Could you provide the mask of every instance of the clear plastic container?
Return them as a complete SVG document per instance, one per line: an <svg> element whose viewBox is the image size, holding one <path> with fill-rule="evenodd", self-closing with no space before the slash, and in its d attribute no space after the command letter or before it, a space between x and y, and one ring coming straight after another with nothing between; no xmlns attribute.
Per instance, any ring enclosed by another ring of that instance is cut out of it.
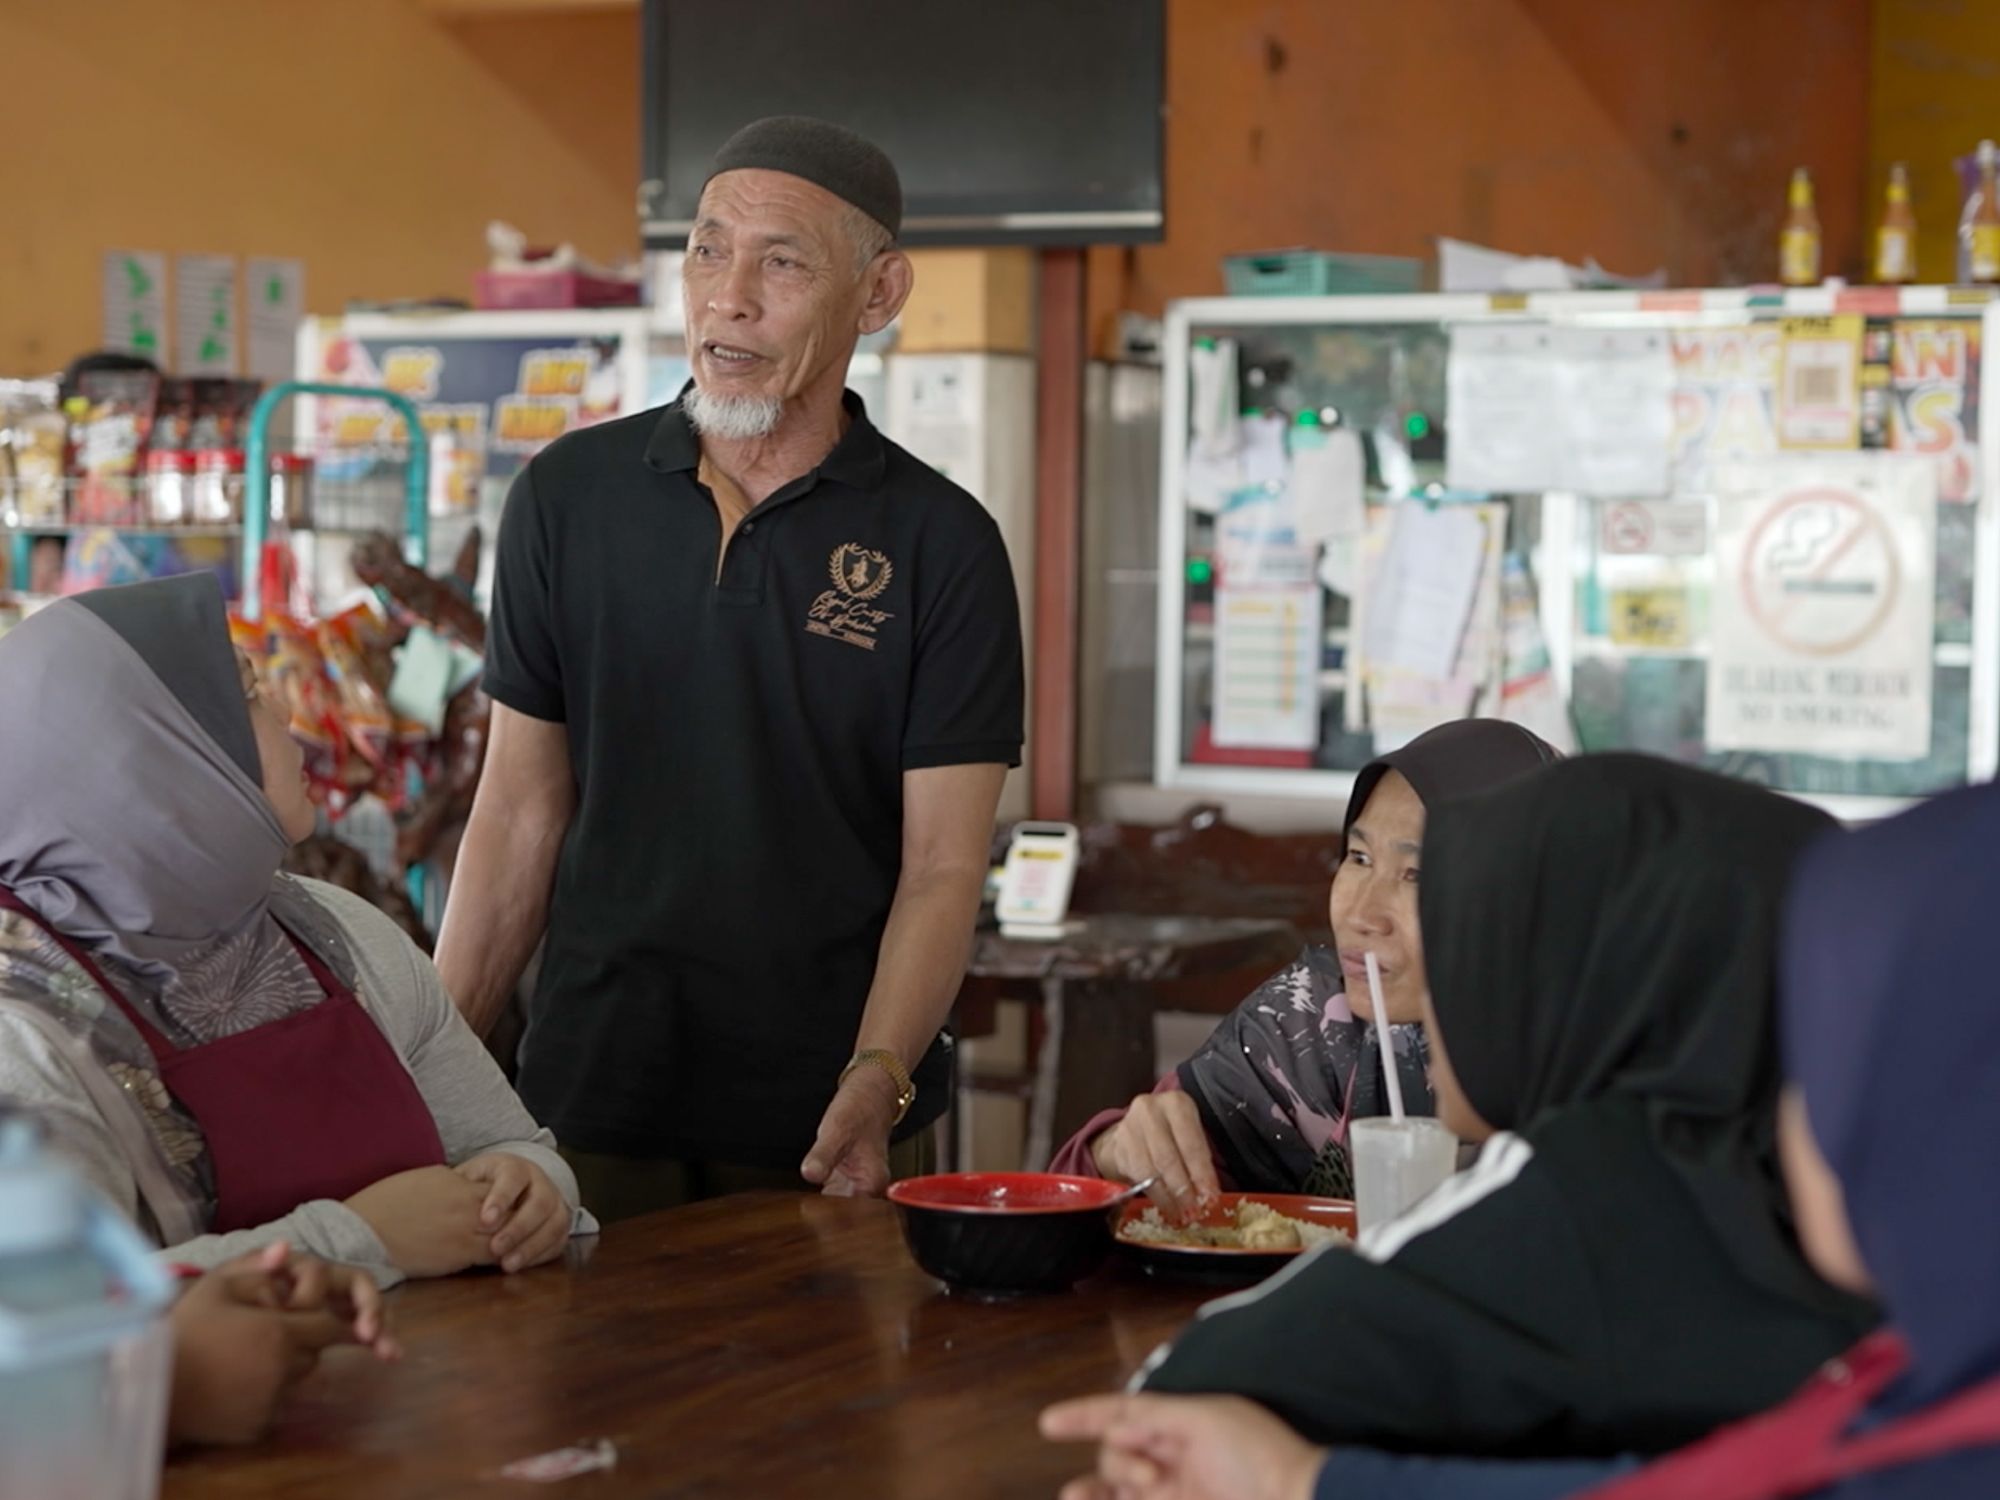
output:
<svg viewBox="0 0 2000 1500"><path fill-rule="evenodd" d="M271 458L268 479L268 520L272 529L309 530L313 527L314 460L308 455L280 453Z"/></svg>
<svg viewBox="0 0 2000 1500"><path fill-rule="evenodd" d="M1355 1120L1350 1127L1350 1148L1355 1185L1357 1225L1362 1232L1395 1219L1422 1200L1454 1174L1459 1141L1436 1119L1415 1116L1399 1121L1384 1117Z"/></svg>
<svg viewBox="0 0 2000 1500"><path fill-rule="evenodd" d="M194 454L195 469L191 521L199 526L226 526L240 523L243 519L246 487L246 456L242 449L203 449Z"/></svg>
<svg viewBox="0 0 2000 1500"><path fill-rule="evenodd" d="M146 467L147 487L145 520L151 525L173 527L187 525L191 517L195 471L193 454L177 451L155 451L148 454Z"/></svg>
<svg viewBox="0 0 2000 1500"><path fill-rule="evenodd" d="M154 1500L158 1493L171 1374L171 1334L164 1313L171 1296L171 1279L130 1223L42 1149L25 1118L0 1116L0 1495L7 1500Z"/></svg>

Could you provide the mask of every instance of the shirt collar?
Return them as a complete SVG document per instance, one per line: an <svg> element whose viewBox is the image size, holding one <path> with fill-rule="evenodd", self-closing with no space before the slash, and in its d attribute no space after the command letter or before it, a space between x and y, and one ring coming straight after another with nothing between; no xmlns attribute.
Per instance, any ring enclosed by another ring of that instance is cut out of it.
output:
<svg viewBox="0 0 2000 1500"><path fill-rule="evenodd" d="M876 489L886 471L886 447L884 439L869 419L862 399L852 391L843 392L843 406L849 420L846 432L814 470L813 477L837 481L857 489ZM687 417L682 402L687 390L685 386L680 396L663 410L645 452L645 463L659 473L692 472L699 466L701 454L699 439Z"/></svg>

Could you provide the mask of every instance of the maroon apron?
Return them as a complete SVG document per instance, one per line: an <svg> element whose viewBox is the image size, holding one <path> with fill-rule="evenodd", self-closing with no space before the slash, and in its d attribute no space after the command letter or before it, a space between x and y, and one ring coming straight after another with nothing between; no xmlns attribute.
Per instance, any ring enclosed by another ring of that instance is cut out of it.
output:
<svg viewBox="0 0 2000 1500"><path fill-rule="evenodd" d="M1657 1461L1628 1478L1588 1491L1585 1500L1679 1500L1695 1494L1710 1500L1774 1500L1817 1493L1846 1480L2000 1441L2000 1380L1990 1380L1862 1433L1851 1432L1855 1421L1908 1366L1907 1349L1896 1332L1883 1329L1825 1367L1784 1405L1725 1429L1703 1441Z"/></svg>
<svg viewBox="0 0 2000 1500"><path fill-rule="evenodd" d="M355 996L309 948L286 933L327 998L294 1015L209 1043L177 1049L129 1003L86 952L0 886L0 906L34 921L76 961L130 1020L154 1056L166 1089L195 1119L205 1138L213 1167L216 1204L211 1230L225 1232L267 1224L314 1200L343 1199L384 1178L412 1168L445 1165L444 1149L428 1105L386 1037Z"/></svg>

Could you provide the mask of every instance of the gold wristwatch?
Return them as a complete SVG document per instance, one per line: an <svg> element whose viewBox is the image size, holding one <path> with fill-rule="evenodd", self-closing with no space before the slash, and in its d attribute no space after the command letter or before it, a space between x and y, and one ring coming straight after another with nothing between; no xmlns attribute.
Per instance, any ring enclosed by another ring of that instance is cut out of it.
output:
<svg viewBox="0 0 2000 1500"><path fill-rule="evenodd" d="M842 1071L837 1082L836 1089L842 1086L855 1071L865 1066L876 1066L888 1074L896 1086L896 1112L891 1122L892 1126L901 1122L915 1100L916 1088L909 1071L897 1055L886 1049L866 1049L856 1053Z"/></svg>

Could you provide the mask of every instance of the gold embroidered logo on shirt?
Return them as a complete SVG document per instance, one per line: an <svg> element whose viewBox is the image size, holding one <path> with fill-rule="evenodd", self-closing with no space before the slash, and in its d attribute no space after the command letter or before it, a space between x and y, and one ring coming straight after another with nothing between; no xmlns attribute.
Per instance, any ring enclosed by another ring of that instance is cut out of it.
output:
<svg viewBox="0 0 2000 1500"><path fill-rule="evenodd" d="M884 553L851 542L835 548L829 559L829 575L835 587L821 593L810 608L806 631L872 650L877 644L876 630L894 615L871 607L870 602L883 594L893 575L893 565Z"/></svg>

